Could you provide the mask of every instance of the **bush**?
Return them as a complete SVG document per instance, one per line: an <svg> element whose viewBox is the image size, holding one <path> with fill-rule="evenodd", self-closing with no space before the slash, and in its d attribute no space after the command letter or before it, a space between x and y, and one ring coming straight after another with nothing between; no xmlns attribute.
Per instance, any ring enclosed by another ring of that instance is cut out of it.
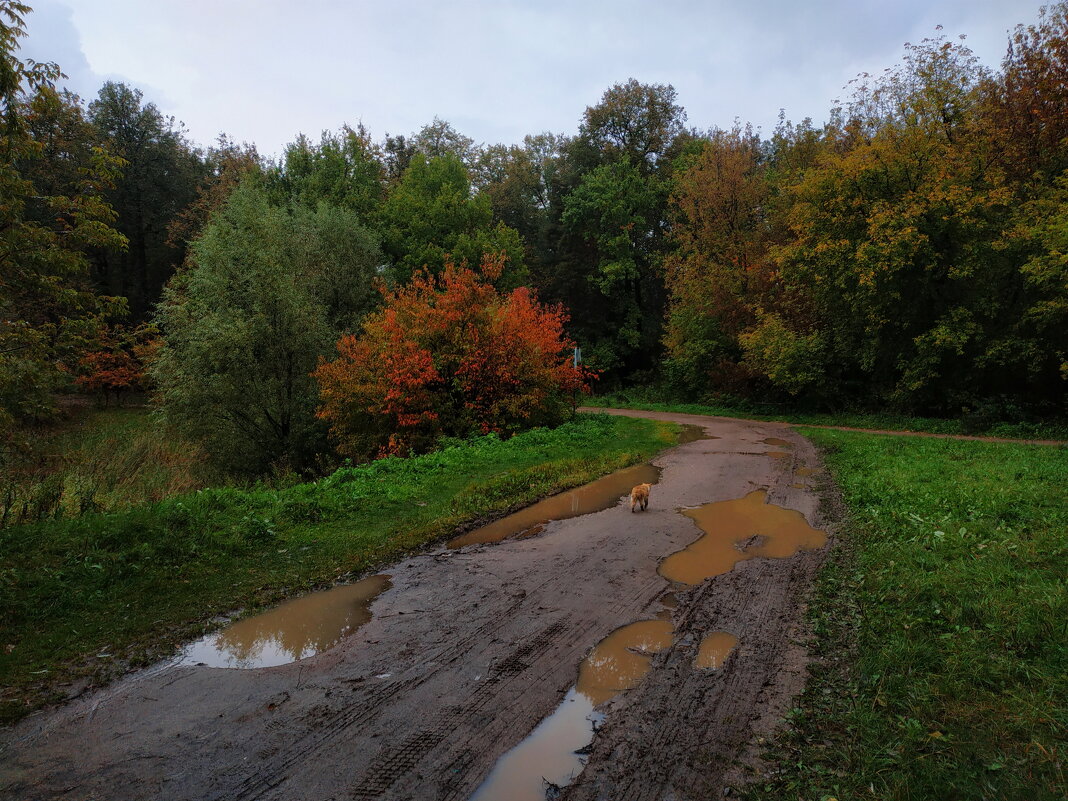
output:
<svg viewBox="0 0 1068 801"><path fill-rule="evenodd" d="M385 292L385 308L367 319L360 336L344 336L338 343L339 359L321 363L316 373L323 402L318 415L327 422L342 454L359 458L427 450L443 437L464 437L474 433L512 434L525 428L559 424L580 389L584 389L583 372L571 366L572 343L564 337L565 312L559 307L543 307L526 287L503 295L493 286L504 266L503 256L485 258L480 272L448 263L439 279L424 272L405 287Z"/></svg>

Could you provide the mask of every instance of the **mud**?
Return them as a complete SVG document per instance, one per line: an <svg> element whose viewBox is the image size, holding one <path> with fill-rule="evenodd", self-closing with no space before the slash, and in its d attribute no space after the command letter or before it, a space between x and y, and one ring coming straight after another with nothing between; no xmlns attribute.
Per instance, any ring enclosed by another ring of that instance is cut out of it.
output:
<svg viewBox="0 0 1068 801"><path fill-rule="evenodd" d="M284 602L268 612L243 619L185 647L176 664L224 668L256 668L276 666L307 658L335 646L343 637L350 636L371 619L370 607L375 598L390 586L389 575L376 575L350 585L344 585Z"/></svg>
<svg viewBox="0 0 1068 801"><path fill-rule="evenodd" d="M800 477L808 477L813 475L819 472L819 468L804 467L796 469L795 474Z"/></svg>
<svg viewBox="0 0 1068 801"><path fill-rule="evenodd" d="M578 775L585 763L581 753L588 747L595 733L595 725L604 720L603 714L594 711L596 707L637 684L651 668L651 657L671 644L672 624L664 621L639 621L617 630L601 641L581 663L577 682L554 712L539 724L531 734L499 760L485 782L472 797L472 801L544 801L546 786L564 787Z"/></svg>
<svg viewBox="0 0 1068 801"><path fill-rule="evenodd" d="M188 666L144 671L57 709L31 716L0 735L0 798L39 799L281 800L422 799L467 801L499 762L559 707L579 681L580 665L598 643L623 626L670 611L671 642L657 653L647 652L648 670L636 684L595 709L605 717L591 741L587 764L560 796L567 799L691 800L722 797L732 766L750 759L803 685L806 663L801 626L804 594L822 558L821 550L802 550L790 558L746 558L729 571L690 587L671 584L656 571L662 560L704 536L693 521L675 510L741 498L763 488L769 503L801 513L813 528L829 528L812 491L790 487L793 465L819 466L813 446L783 426L684 415L633 413L701 426L718 440L696 441L668 450L653 462L662 470L653 507L633 516L626 501L584 516L548 522L537 536L423 553L382 568L393 583L370 604L371 619L327 651L281 666L240 671ZM702 639L716 631L736 633L742 642L717 670L695 667ZM760 440L773 436L791 442L792 459L767 459ZM674 611L661 603L667 591L677 596Z"/></svg>
<svg viewBox="0 0 1068 801"><path fill-rule="evenodd" d="M787 448L792 446L792 443L784 439L772 437L761 440L762 443L781 448Z"/></svg>
<svg viewBox="0 0 1068 801"><path fill-rule="evenodd" d="M446 545L453 550L470 545L497 542L513 536L535 536L550 521L567 519L606 509L617 504L621 496L628 494L635 485L642 483L656 484L659 480L660 470L652 464L644 464L620 470L586 485L552 496L494 522L452 539Z"/></svg>

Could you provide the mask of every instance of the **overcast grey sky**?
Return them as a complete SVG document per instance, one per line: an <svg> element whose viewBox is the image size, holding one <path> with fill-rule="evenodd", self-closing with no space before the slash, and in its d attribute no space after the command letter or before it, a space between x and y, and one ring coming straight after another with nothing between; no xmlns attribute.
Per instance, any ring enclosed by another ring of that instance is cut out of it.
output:
<svg viewBox="0 0 1068 801"><path fill-rule="evenodd" d="M519 142L527 132L575 133L584 108L597 102L608 87L633 77L645 83L672 83L693 127L728 126L737 117L770 131L781 107L796 122L808 116L821 123L846 82L862 71L878 72L900 60L905 41L918 42L942 25L947 36L967 35L967 43L988 66L997 66L1005 52L1008 32L1018 23L1034 23L1041 3L1031 0L766 0L762 2L587 0L377 0L28 0L33 7L21 55L56 62L70 76L68 87L91 100L105 79L121 80L136 86L165 113L185 122L195 142L208 145L222 131L241 141L255 142L263 154L275 154L300 131L311 135L362 121L375 136L414 132L437 115L480 143Z"/></svg>

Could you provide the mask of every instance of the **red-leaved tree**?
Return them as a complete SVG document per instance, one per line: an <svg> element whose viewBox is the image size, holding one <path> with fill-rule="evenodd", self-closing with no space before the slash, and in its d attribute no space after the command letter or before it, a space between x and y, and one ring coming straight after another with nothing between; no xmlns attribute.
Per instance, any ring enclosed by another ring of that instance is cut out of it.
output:
<svg viewBox="0 0 1068 801"><path fill-rule="evenodd" d="M443 436L464 436L474 432L511 434L532 426L557 424L563 420L577 391L587 391L588 374L570 363L573 344L564 334L566 315L561 306L542 306L529 288L519 288L504 296L492 285L505 265L502 256L486 256L479 271L448 262L439 277L419 273L407 286L383 290L385 307L366 318L361 334L345 336L338 343L338 359L322 363L314 374L319 384L321 400L318 416L328 422L341 454L357 457L405 453L426 448Z"/></svg>
<svg viewBox="0 0 1068 801"><path fill-rule="evenodd" d="M145 365L151 361L160 343L157 329L151 325L143 325L131 331L119 326L102 330L97 350L86 351L80 359L75 383L85 391L99 393L106 405L109 394L113 394L120 405L123 393L147 389Z"/></svg>

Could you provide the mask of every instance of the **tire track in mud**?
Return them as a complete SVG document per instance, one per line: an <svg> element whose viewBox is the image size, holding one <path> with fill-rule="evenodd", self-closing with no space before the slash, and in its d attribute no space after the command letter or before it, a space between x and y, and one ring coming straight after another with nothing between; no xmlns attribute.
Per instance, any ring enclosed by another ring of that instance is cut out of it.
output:
<svg viewBox="0 0 1068 801"><path fill-rule="evenodd" d="M556 707L576 679L579 664L592 647L620 626L659 615L659 597L672 586L656 572L660 560L692 543L701 532L676 509L740 497L757 488L768 488L770 501L799 511L821 528L815 495L794 483L793 464L818 465L813 447L783 426L680 415L658 416L703 426L719 440L698 440L667 451L655 461L663 469L648 512L631 515L627 502L594 514L548 524L537 537L417 555L385 569L394 584L374 602L372 620L332 650L291 665L246 671L186 667L134 676L87 699L30 719L0 736L0 797L31 801L62 798L192 800L469 799L496 763ZM641 684L608 704L608 719L595 738L587 768L565 792L567 798L705 798L732 780L732 761L745 758L756 734L773 724L803 681L803 650L796 646L800 598L822 555L809 552L784 560L753 559L692 589L676 589L675 644L653 658L653 667ZM719 671L692 667L701 637L716 629L737 634L739 645ZM774 434L791 441L792 458L769 458L762 440Z"/></svg>

